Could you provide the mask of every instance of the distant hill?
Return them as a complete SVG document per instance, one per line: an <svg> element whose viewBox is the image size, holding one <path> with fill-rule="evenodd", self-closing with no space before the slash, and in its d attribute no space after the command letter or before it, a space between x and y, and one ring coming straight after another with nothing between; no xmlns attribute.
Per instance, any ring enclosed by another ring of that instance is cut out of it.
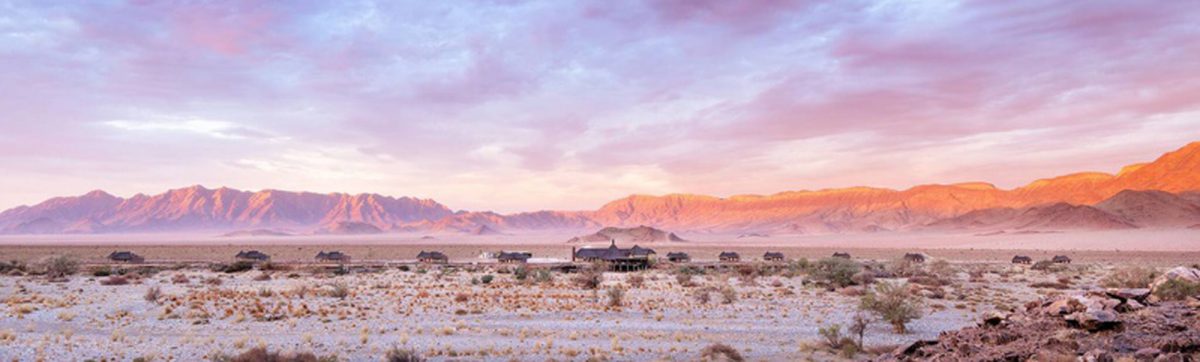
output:
<svg viewBox="0 0 1200 362"><path fill-rule="evenodd" d="M220 235L223 237L252 237L275 236L293 236L293 234L287 232L265 229L254 229L252 230L242 230L230 232Z"/></svg>
<svg viewBox="0 0 1200 362"><path fill-rule="evenodd" d="M0 212L0 234L130 233L191 231L222 232L258 229L285 229L312 232L452 232L466 234L506 233L512 230L567 230L575 232L602 227L633 228L641 225L686 232L778 235L845 233L873 233L927 229L956 230L980 228L1051 229L1185 228L1200 223L1200 141L1167 153L1152 162L1128 165L1117 173L1085 172L1038 180L1008 191L983 182L922 185L903 190L865 187L783 192L770 195L741 195L724 198L704 195L676 194L660 196L635 195L612 201L592 211L543 211L509 214L482 211L454 211L434 200L405 197L396 198L374 194L323 194L269 190L250 192L226 188L210 189L198 186L172 190L156 195L136 195L123 199L98 190L79 196L53 198L33 206L21 206Z"/></svg>
<svg viewBox="0 0 1200 362"><path fill-rule="evenodd" d="M686 241L673 233L657 229L647 226L639 226L630 228L606 227L592 234L575 237L568 240L569 243L586 243L607 242L613 240L620 242L648 243L655 242L681 242Z"/></svg>
<svg viewBox="0 0 1200 362"><path fill-rule="evenodd" d="M379 234L383 233L383 230L371 224L360 222L341 221L330 225L317 231L318 234L341 235L362 235Z"/></svg>

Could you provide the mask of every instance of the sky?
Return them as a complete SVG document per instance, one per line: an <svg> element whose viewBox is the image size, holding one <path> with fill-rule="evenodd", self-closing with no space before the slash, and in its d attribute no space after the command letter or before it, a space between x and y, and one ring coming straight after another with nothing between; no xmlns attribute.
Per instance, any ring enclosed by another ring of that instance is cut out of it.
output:
<svg viewBox="0 0 1200 362"><path fill-rule="evenodd" d="M0 0L0 188L0 209L100 189L123 196L191 186L386 194L431 198L456 209L514 211L592 209L629 194L695 193L724 196L863 185L903 189L917 184L986 181L1008 189L1042 178L1080 171L1116 172L1122 165L1147 161L1200 138L1200 1L789 1L785 0L537 1L14 1Z"/></svg>

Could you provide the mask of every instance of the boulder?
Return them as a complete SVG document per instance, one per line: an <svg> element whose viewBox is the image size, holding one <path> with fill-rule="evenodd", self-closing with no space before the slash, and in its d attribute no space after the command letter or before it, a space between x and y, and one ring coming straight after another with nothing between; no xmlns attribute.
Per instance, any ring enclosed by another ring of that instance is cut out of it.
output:
<svg viewBox="0 0 1200 362"><path fill-rule="evenodd" d="M1151 347L1150 347L1140 349L1135 352L1134 357L1137 361L1153 361L1160 353L1161 355L1161 350Z"/></svg>
<svg viewBox="0 0 1200 362"><path fill-rule="evenodd" d="M1175 279L1196 283L1200 283L1200 269L1198 269L1187 267L1176 267L1164 273L1158 277L1149 285L1152 292L1164 283L1170 280L1177 280Z"/></svg>
<svg viewBox="0 0 1200 362"><path fill-rule="evenodd" d="M1008 319L1008 315L1000 312L993 312L986 315L983 320L983 325L990 326L995 326L999 325L1003 323Z"/></svg>
<svg viewBox="0 0 1200 362"><path fill-rule="evenodd" d="M1066 315L1087 310L1087 307L1075 298L1064 298L1055 301L1045 307L1044 311L1048 315L1055 315L1059 316Z"/></svg>
<svg viewBox="0 0 1200 362"><path fill-rule="evenodd" d="M1105 293L1109 296L1121 300L1122 302L1126 302L1130 300L1135 300L1143 303L1151 293L1151 289L1147 288L1109 288Z"/></svg>
<svg viewBox="0 0 1200 362"><path fill-rule="evenodd" d="M1114 329L1120 326L1121 322L1116 313L1104 310L1098 310L1094 311L1089 311L1079 312L1065 316L1064 318L1070 326L1080 328L1092 332L1096 332Z"/></svg>
<svg viewBox="0 0 1200 362"><path fill-rule="evenodd" d="M1145 305L1141 303L1136 300L1131 299L1119 305L1115 308L1118 312L1125 313L1134 312L1145 308Z"/></svg>

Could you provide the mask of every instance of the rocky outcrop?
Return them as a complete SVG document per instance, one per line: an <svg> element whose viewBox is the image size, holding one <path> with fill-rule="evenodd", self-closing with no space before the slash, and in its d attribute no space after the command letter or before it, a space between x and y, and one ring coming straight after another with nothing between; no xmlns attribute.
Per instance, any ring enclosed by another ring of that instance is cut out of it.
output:
<svg viewBox="0 0 1200 362"><path fill-rule="evenodd" d="M1028 303L1022 310L1009 314L987 315L978 326L941 334L937 340L926 340L899 348L890 355L883 356L880 360L941 360L1014 361L1074 358L1085 360L1112 360L1122 358L1133 358L1137 360L1154 360L1158 358L1182 358L1200 351L1200 322L1195 305L1183 302L1149 303L1150 289L1110 289L1081 295L1053 297Z"/></svg>
<svg viewBox="0 0 1200 362"><path fill-rule="evenodd" d="M592 234L572 238L567 242L572 243L587 243L608 242L614 240L620 242L646 243L663 242L680 242L687 241L673 233L657 229L647 226L639 226L632 228L624 228L610 227L604 228Z"/></svg>
<svg viewBox="0 0 1200 362"><path fill-rule="evenodd" d="M1200 285L1200 269L1198 269L1187 267L1176 267L1165 272L1156 278L1149 286L1151 290L1156 290L1164 284L1172 280L1178 280Z"/></svg>

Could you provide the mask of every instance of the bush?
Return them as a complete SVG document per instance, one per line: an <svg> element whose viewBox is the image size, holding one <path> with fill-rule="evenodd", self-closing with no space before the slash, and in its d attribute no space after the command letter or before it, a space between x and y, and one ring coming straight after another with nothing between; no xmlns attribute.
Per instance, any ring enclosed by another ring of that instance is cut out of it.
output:
<svg viewBox="0 0 1200 362"><path fill-rule="evenodd" d="M121 285L125 285L129 283L128 279L123 276L115 275L99 281L99 284L107 286Z"/></svg>
<svg viewBox="0 0 1200 362"><path fill-rule="evenodd" d="M937 259L929 264L929 271L939 279L954 279L958 272L957 268L944 259Z"/></svg>
<svg viewBox="0 0 1200 362"><path fill-rule="evenodd" d="M112 275L112 269L108 266L99 266L91 269L92 276L97 277L106 277Z"/></svg>
<svg viewBox="0 0 1200 362"><path fill-rule="evenodd" d="M1192 282L1180 279L1169 279L1154 289L1154 295L1163 300L1182 300L1192 296L1200 295L1200 283Z"/></svg>
<svg viewBox="0 0 1200 362"><path fill-rule="evenodd" d="M482 276L480 280L484 285L489 284L494 280L494 276L490 274L485 274L487 275Z"/></svg>
<svg viewBox="0 0 1200 362"><path fill-rule="evenodd" d="M161 289L157 285L152 287L148 288L144 296L144 299L149 302L157 304L159 299L161 296Z"/></svg>
<svg viewBox="0 0 1200 362"><path fill-rule="evenodd" d="M278 352L273 352L269 351L264 347L257 347L246 351L236 356L231 357L222 355L217 355L210 358L215 362L334 362L338 360L335 356L318 357L311 353L282 354Z"/></svg>
<svg viewBox="0 0 1200 362"><path fill-rule="evenodd" d="M247 261L238 261L234 263L224 267L222 271L226 273L238 273L248 271L253 269L254 263Z"/></svg>
<svg viewBox="0 0 1200 362"><path fill-rule="evenodd" d="M640 288L644 285L645 279L644 275L640 274L633 274L628 276L626 281L631 287L636 288Z"/></svg>
<svg viewBox="0 0 1200 362"><path fill-rule="evenodd" d="M624 288L616 287L611 287L607 289L608 303L608 307L618 308L623 306L623 300L625 292Z"/></svg>
<svg viewBox="0 0 1200 362"><path fill-rule="evenodd" d="M722 298L722 304L731 304L737 301L738 297L737 292L735 288L729 285L725 285L718 290Z"/></svg>
<svg viewBox="0 0 1200 362"><path fill-rule="evenodd" d="M855 284L854 283L853 277L860 272L862 268L860 264L852 260L840 258L825 258L817 262L810 276L817 281L838 287L843 287Z"/></svg>
<svg viewBox="0 0 1200 362"><path fill-rule="evenodd" d="M842 335L840 325L834 323L834 325L818 328L819 335L823 337L825 345L829 348L836 351L840 351L845 358L853 358L859 352L861 348L851 337Z"/></svg>
<svg viewBox="0 0 1200 362"><path fill-rule="evenodd" d="M1100 281L1102 286L1110 288L1147 288L1157 276L1157 271L1151 267L1127 266L1115 269L1107 276Z"/></svg>
<svg viewBox="0 0 1200 362"><path fill-rule="evenodd" d="M600 287L603 280L603 272L598 268L592 267L590 268L586 268L577 275L574 280L577 285L583 289L594 290Z"/></svg>
<svg viewBox="0 0 1200 362"><path fill-rule="evenodd" d="M1058 264L1057 264L1050 260L1043 260L1035 263L1031 268L1032 270L1045 271L1058 271L1064 268Z"/></svg>
<svg viewBox="0 0 1200 362"><path fill-rule="evenodd" d="M745 361L745 358L734 348L725 344L717 343L708 346L702 349L700 357L705 361L723 361L740 362Z"/></svg>
<svg viewBox="0 0 1200 362"><path fill-rule="evenodd" d="M340 299L344 299L349 296L350 292L348 285L342 282L337 282L330 285L330 289L328 293L328 296Z"/></svg>
<svg viewBox="0 0 1200 362"><path fill-rule="evenodd" d="M48 259L45 263L45 268L46 272L50 277L59 278L69 276L75 274L78 270L78 261L66 255L61 255Z"/></svg>
<svg viewBox="0 0 1200 362"><path fill-rule="evenodd" d="M881 319L891 324L896 332L902 334L907 332L906 324L912 320L922 317L921 306L921 300L919 296L909 292L907 284L882 282L876 284L874 288L866 293L861 299L860 308L878 315Z"/></svg>
<svg viewBox="0 0 1200 362"><path fill-rule="evenodd" d="M690 287L696 285L692 281L693 276L690 274L676 274L676 280L679 285L683 287Z"/></svg>
<svg viewBox="0 0 1200 362"><path fill-rule="evenodd" d="M426 360L415 350L403 350L394 347L387 351L384 360L387 362L422 362Z"/></svg>
<svg viewBox="0 0 1200 362"><path fill-rule="evenodd" d="M543 269L539 269L534 272L534 280L540 283L549 283L553 282L553 277L552 273L548 270Z"/></svg>

